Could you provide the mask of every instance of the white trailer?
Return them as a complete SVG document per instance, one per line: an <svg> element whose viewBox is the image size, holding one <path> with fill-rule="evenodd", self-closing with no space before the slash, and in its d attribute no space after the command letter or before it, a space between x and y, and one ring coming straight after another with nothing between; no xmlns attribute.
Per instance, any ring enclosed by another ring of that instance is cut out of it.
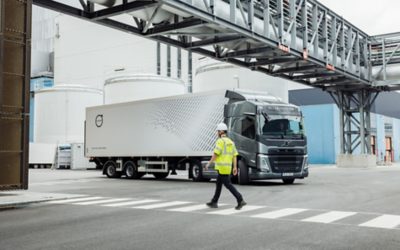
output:
<svg viewBox="0 0 400 250"><path fill-rule="evenodd" d="M217 138L216 129L217 124L224 121L228 124L229 130L233 129L233 122L238 119L243 119L248 123L249 115L252 122L254 119L254 131L249 134L258 134L257 110L261 111L260 107L284 107L292 109L293 115L301 116L296 106L282 103L279 99L265 94L237 90L233 91L220 90L202 93L181 95L170 97L100 106L87 108L86 113L85 138L85 155L103 169L103 173L112 178L119 177L125 175L130 178L139 178L147 173L151 173L157 178L165 178L170 172L174 173L177 169L181 170L190 168L189 177L196 181L207 180L216 176L214 171L204 172L201 162L210 159ZM242 166L239 182L246 183L251 179L259 179L250 168L261 168L255 164L260 146L253 149L239 147L239 167ZM259 143L256 138L245 138L249 132L248 127L244 135L234 135L236 144L248 145L249 141L255 145ZM295 162L300 161L296 157ZM283 178L280 173L279 178Z"/></svg>

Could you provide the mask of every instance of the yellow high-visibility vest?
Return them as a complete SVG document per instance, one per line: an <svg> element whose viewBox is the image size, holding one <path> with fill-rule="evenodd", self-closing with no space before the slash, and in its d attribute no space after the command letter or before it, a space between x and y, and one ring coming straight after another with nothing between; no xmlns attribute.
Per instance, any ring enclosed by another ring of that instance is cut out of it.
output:
<svg viewBox="0 0 400 250"><path fill-rule="evenodd" d="M221 137L216 141L216 145L214 151L215 155L217 156L215 162L215 170L218 170L219 174L226 175L232 174L231 173L233 160L238 154L236 147L234 143L230 138L226 137Z"/></svg>

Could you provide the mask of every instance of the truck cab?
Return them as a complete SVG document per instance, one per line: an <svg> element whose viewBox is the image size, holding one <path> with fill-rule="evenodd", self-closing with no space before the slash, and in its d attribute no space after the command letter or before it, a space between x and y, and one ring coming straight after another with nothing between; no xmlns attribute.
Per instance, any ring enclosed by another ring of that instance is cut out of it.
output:
<svg viewBox="0 0 400 250"><path fill-rule="evenodd" d="M285 103L276 97L265 95L265 93L248 92L235 90L226 92L226 96L230 101L225 105L224 116L225 122L228 126L228 135L235 143L239 153L238 162L238 172L237 181L241 184L247 184L250 180L273 179L282 179L285 184L292 184L296 178L304 178L308 176L307 146L306 137L304 133L303 117L300 110L297 106Z"/></svg>

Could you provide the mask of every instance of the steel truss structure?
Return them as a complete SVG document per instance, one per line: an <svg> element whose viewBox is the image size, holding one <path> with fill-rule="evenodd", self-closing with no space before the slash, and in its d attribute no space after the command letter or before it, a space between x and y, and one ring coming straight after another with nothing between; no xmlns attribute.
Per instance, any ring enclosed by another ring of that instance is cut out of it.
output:
<svg viewBox="0 0 400 250"><path fill-rule="evenodd" d="M368 139L370 134L370 108L378 92L399 89L397 81L386 82L386 66L391 63L400 63L399 40L397 35L371 37L317 1L311 0L121 0L77 0L74 6L51 0L33 0L34 4L102 25L144 37L209 57L270 75L287 79L303 84L329 91L336 101L341 111L342 137L342 153L353 153L356 146L361 145L362 152L370 153L370 144ZM378 66L383 67L374 75L373 68ZM355 113L361 114L357 119Z"/></svg>

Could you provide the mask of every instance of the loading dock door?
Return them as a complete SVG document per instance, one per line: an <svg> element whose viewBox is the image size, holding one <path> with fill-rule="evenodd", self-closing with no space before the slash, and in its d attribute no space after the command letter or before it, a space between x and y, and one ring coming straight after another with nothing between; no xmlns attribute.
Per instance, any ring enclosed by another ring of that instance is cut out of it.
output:
<svg viewBox="0 0 400 250"><path fill-rule="evenodd" d="M385 162L392 162L393 160L393 153L392 142L392 138L390 137L386 137L385 139L386 143L386 147Z"/></svg>

